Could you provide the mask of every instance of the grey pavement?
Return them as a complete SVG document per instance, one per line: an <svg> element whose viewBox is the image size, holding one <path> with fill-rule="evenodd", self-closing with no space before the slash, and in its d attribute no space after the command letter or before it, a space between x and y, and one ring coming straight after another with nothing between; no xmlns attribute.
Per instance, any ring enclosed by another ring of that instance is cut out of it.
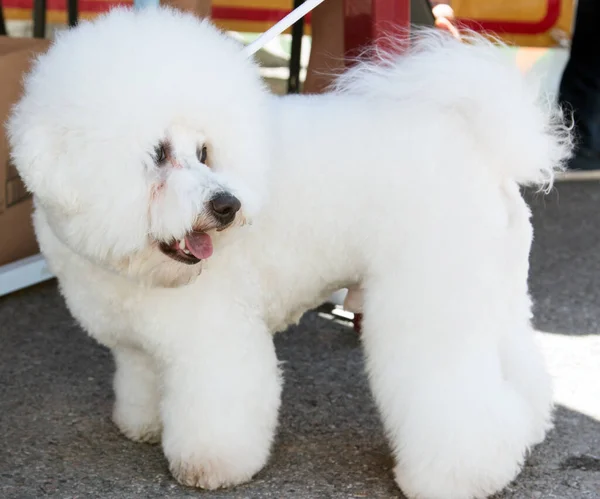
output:
<svg viewBox="0 0 600 499"><path fill-rule="evenodd" d="M233 490L206 492L180 487L169 475L160 447L133 443L121 436L110 421L112 400L111 385L112 361L107 351L85 336L68 313L53 281L0 300L0 499L59 498L101 498L105 499L152 498L402 498L392 479L392 463L379 420L368 391L359 340L348 324L317 311L308 313L299 326L277 336L277 351L284 364L286 381L280 428L271 461L252 483ZM507 499L559 498L572 499L600 499L600 182L559 184L550 196L529 195L534 209L536 236L532 258L532 290L536 303L536 319L542 344L556 381L556 423L546 442L533 451L521 476L498 498Z"/></svg>

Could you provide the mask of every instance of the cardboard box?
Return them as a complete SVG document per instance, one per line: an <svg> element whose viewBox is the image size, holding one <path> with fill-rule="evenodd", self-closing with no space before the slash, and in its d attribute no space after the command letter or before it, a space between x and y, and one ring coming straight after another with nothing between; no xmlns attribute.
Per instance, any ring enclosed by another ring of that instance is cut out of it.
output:
<svg viewBox="0 0 600 499"><path fill-rule="evenodd" d="M5 126L6 121L13 104L17 101L21 94L24 73L28 70L35 55L46 50L50 42L46 40L27 38L13 38L0 36L0 121L2 125L2 132L0 136L0 266L35 254L39 252L31 221L32 207L32 200L19 176L15 167L10 162Z"/></svg>

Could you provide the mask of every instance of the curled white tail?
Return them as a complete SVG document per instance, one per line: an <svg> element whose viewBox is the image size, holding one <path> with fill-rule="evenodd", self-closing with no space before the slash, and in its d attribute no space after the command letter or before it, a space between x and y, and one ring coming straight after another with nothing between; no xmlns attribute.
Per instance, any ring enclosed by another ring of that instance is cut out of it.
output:
<svg viewBox="0 0 600 499"><path fill-rule="evenodd" d="M489 162L490 168L495 168L500 176L511 178L523 185L551 186L556 171L561 171L572 150L571 130L565 125L562 110L539 91L539 87L524 77L514 63L498 46L498 42L492 42L480 35L469 33L460 42L442 30L427 28L414 30L409 44L398 43L403 50L402 55L374 50L368 54L370 60L359 61L353 68L338 78L332 89L337 92L359 94L377 99L410 100L431 103L459 114L472 125L473 132L487 131L478 135L479 140L488 141L488 150L496 152Z"/></svg>

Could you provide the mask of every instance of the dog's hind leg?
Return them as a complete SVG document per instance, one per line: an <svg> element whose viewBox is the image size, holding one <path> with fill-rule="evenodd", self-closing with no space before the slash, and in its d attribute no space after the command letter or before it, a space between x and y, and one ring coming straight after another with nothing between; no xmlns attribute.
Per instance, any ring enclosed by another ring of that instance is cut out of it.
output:
<svg viewBox="0 0 600 499"><path fill-rule="evenodd" d="M363 335L369 378L396 460L395 476L401 489L410 499L463 499L484 498L504 488L519 472L528 449L540 440L540 422L527 395L506 378L504 353L511 355L502 345L505 329L520 322L522 332L528 323L528 316L515 320L506 304L512 291L502 264L503 253L494 250L495 238L481 237L486 227L454 226L455 235L441 224L437 230L426 230L407 238L400 257L394 259L401 264L373 273L366 283ZM390 254L381 256L381 261L392 261ZM528 374L533 387L538 382Z"/></svg>
<svg viewBox="0 0 600 499"><path fill-rule="evenodd" d="M512 311L511 317L515 320L514 327L505 327L499 344L503 372L506 379L530 403L536 419L535 428L537 432L536 442L543 440L546 431L550 428L553 404L552 381L547 369L533 330L529 323L520 319L531 315L531 302L528 295L527 282L529 267L528 263L533 233L530 221L530 212L517 186L513 183L506 183L502 188L503 198L509 218L508 229L505 240L505 248L508 257L504 259L506 275L513 284L513 291L510 295L508 305Z"/></svg>
<svg viewBox="0 0 600 499"><path fill-rule="evenodd" d="M507 330L500 343L500 352L503 372L506 379L527 401L532 409L534 418L532 444L537 444L543 441L547 432L552 426L553 402L553 388L551 378L547 370L545 360L536 341L535 334L531 327L524 326Z"/></svg>
<svg viewBox="0 0 600 499"><path fill-rule="evenodd" d="M113 385L116 399L113 411L113 420L123 434L132 440L143 442L156 443L160 441L161 432L159 383L157 367L153 358L141 350L127 347L118 347L112 349L116 367Z"/></svg>

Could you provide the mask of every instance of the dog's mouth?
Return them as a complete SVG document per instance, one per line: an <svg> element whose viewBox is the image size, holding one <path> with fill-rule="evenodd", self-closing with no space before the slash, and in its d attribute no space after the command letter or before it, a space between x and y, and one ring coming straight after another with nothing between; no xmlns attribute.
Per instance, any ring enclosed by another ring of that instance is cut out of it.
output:
<svg viewBox="0 0 600 499"><path fill-rule="evenodd" d="M213 252L213 247L211 238L208 233L201 231L191 231L182 239L170 243L164 242L159 243L159 247L162 253L176 261L184 264L193 265L198 263L202 260L209 258Z"/></svg>

